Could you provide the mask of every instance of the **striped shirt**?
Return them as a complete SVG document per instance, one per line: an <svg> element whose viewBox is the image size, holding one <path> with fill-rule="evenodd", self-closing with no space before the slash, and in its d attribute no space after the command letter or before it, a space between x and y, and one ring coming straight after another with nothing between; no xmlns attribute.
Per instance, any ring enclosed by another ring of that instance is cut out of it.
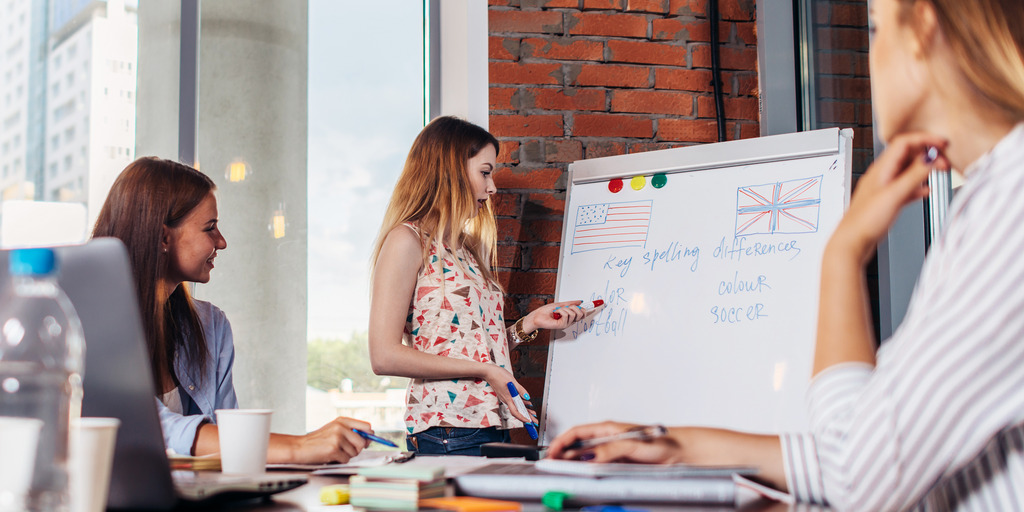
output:
<svg viewBox="0 0 1024 512"><path fill-rule="evenodd" d="M950 206L949 222L941 239L932 244L903 323L878 352L876 367L861 363L840 364L823 371L812 381L808 394L811 433L782 435L783 454L788 486L798 500L829 504L839 510L1024 510L1024 225L1024 148L1024 122L966 170L967 179Z"/></svg>

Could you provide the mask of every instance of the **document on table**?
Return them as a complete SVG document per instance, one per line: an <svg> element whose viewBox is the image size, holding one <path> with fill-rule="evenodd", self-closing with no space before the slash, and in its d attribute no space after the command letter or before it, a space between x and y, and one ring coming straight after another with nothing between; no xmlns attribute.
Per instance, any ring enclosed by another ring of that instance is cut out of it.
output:
<svg viewBox="0 0 1024 512"><path fill-rule="evenodd" d="M384 465L393 462L411 459L411 453L391 450L365 450L345 463L317 464L267 464L266 469L273 470L312 471L317 475L321 471L334 471L327 474L346 475L355 474L360 468Z"/></svg>
<svg viewBox="0 0 1024 512"><path fill-rule="evenodd" d="M536 462L536 469L542 472L566 475L596 477L627 477L634 476L674 478L683 477L703 477L726 476L737 474L750 476L757 473L756 468L744 466L703 466L684 464L649 464L627 463L597 463L572 460L543 459Z"/></svg>
<svg viewBox="0 0 1024 512"><path fill-rule="evenodd" d="M435 455L419 455L401 464L410 468L421 467L443 467L445 478L451 478L493 463L494 459L473 456ZM313 471L313 475L339 475L354 474L358 471L359 467L351 467L347 466L327 467ZM510 459L502 459L503 463L518 464L533 464L523 459Z"/></svg>

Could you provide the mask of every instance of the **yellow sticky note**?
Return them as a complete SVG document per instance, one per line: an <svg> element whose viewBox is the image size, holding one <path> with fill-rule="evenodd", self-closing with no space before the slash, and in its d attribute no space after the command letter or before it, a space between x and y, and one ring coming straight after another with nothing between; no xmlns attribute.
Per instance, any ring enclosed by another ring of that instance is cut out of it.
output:
<svg viewBox="0 0 1024 512"><path fill-rule="evenodd" d="M340 505L349 503L350 495L349 485L344 484L338 484L325 486L320 491L320 500L323 505Z"/></svg>

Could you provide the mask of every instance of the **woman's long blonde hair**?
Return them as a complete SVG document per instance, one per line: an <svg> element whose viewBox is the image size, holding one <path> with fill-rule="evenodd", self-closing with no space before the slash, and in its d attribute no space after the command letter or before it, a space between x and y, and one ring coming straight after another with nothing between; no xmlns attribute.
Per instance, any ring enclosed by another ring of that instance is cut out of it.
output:
<svg viewBox="0 0 1024 512"><path fill-rule="evenodd" d="M917 1L927 1L934 7L938 23L953 51L958 65L967 81L985 100L1005 113L1009 121L1018 122L1024 119L1024 0L901 0L905 8L911 6Z"/></svg>
<svg viewBox="0 0 1024 512"><path fill-rule="evenodd" d="M467 173L467 162L489 144L498 152L499 144L496 138L483 128L456 117L442 116L431 121L419 134L412 145L388 205L372 256L372 264L375 269L385 239L393 229L407 222L417 225L423 238L423 260L426 265L432 240L447 246L453 251L461 246L469 250L481 267L481 273L491 284L498 285L492 269L496 262L496 224L490 199L480 210Z"/></svg>

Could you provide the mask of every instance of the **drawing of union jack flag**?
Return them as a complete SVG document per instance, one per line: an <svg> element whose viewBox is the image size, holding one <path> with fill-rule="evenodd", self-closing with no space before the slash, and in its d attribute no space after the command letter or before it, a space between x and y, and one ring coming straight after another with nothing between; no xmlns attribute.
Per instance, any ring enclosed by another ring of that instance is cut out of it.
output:
<svg viewBox="0 0 1024 512"><path fill-rule="evenodd" d="M578 207L572 242L572 253L576 253L596 250L629 247L644 247L646 243L652 211L652 200L584 205Z"/></svg>
<svg viewBox="0 0 1024 512"><path fill-rule="evenodd" d="M809 178L738 188L737 195L736 236L780 233L812 233L817 231L820 205L820 191L822 175Z"/></svg>

